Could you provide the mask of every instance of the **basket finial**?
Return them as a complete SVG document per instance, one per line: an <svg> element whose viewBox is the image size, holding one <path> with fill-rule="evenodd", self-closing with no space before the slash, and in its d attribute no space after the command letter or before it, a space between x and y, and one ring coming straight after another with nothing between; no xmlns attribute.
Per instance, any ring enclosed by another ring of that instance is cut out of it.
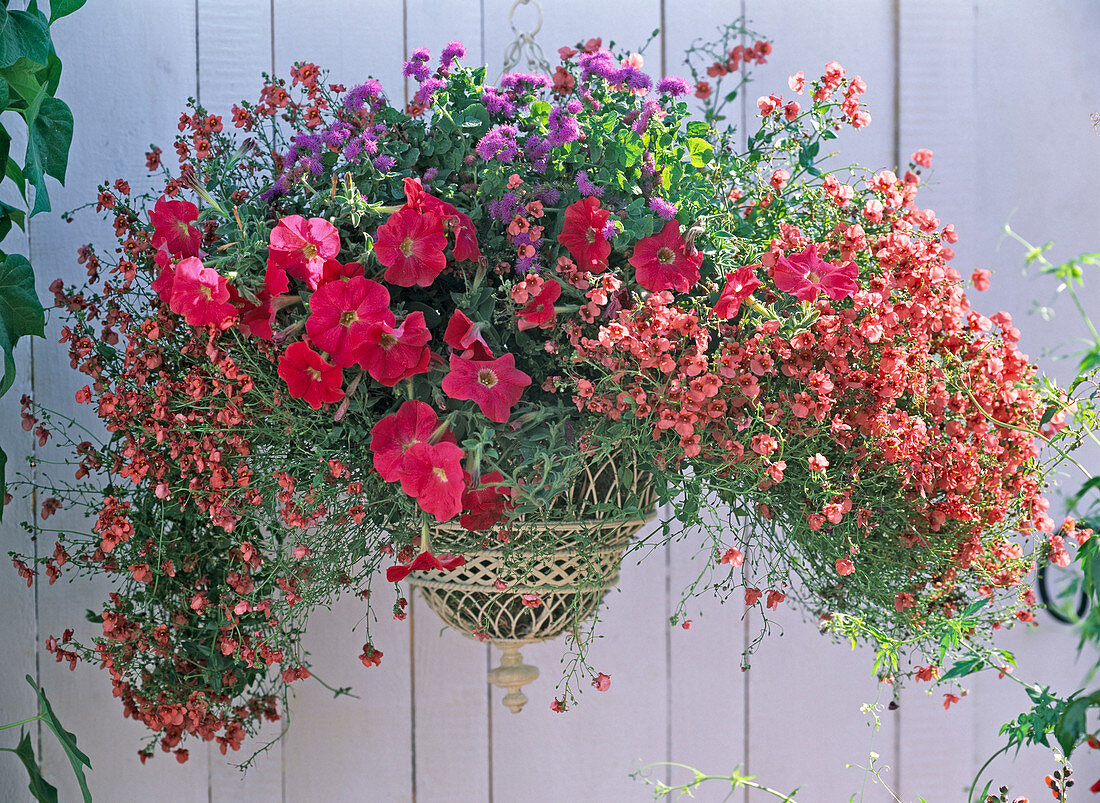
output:
<svg viewBox="0 0 1100 803"><path fill-rule="evenodd" d="M520 642L504 642L495 644L502 652L500 666L488 672L488 680L496 686L509 690L503 699L502 703L514 713L518 713L528 701L527 695L520 691L521 687L538 679L539 671L537 667L525 664L520 653Z"/></svg>

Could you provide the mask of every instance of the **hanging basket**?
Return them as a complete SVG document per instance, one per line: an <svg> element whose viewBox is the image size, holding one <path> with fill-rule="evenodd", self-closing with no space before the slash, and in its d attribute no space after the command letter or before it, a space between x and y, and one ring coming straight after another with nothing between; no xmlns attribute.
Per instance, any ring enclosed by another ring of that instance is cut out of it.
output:
<svg viewBox="0 0 1100 803"><path fill-rule="evenodd" d="M597 467L586 467L569 493L559 497L549 509L571 517L539 521L519 519L513 523L516 533L536 536L542 543L553 538L554 553L539 549L539 557L518 548L506 563L504 545L463 552L467 562L451 572L431 571L409 579L428 605L446 624L466 636L493 643L503 651L500 666L488 672L490 682L508 690L502 703L517 714L528 699L519 689L538 678L538 668L522 663L521 646L555 638L567 630L574 631L596 612L606 592L617 584L622 557L634 534L655 515L656 496L651 475L638 467L636 458L619 453ZM440 547L466 534L457 524L444 524L432 529L432 542ZM641 516L623 516L623 510L645 511Z"/></svg>

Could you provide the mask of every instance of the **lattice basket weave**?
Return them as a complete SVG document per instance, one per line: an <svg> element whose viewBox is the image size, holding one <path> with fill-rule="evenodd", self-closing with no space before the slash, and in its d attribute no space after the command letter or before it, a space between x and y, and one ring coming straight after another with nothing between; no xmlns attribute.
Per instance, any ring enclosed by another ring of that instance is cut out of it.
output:
<svg viewBox="0 0 1100 803"><path fill-rule="evenodd" d="M538 668L523 664L519 650L523 645L555 638L567 630L574 630L596 612L607 591L617 584L621 559L632 537L654 514L656 497L651 476L637 467L635 457L619 454L599 466L587 466L568 493L556 499L549 509L571 518L542 521L515 521L512 528L519 533L537 530L541 541L551 536L557 548L551 556L522 556L522 576L515 576L516 568L505 564L503 547L462 552L467 562L452 572L430 571L410 578L410 584L418 589L429 607L449 626L471 638L490 641L503 651L501 666L489 672L489 681L509 691L502 702L517 714L528 699L519 689L538 677ZM433 527L432 540L438 550L464 532L456 523ZM523 594L537 594L542 603L535 608L523 605ZM625 517L623 509L647 511L643 516ZM578 550L578 538L597 547ZM496 586L498 579L506 584L506 591Z"/></svg>

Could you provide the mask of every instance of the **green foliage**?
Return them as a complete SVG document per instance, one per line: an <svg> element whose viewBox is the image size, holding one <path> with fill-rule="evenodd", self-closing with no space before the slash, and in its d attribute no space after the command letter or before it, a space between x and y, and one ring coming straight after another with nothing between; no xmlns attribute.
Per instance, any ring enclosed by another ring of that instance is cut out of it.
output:
<svg viewBox="0 0 1100 803"><path fill-rule="evenodd" d="M78 10L86 0L54 0L48 18L33 1L27 11L9 10L7 0L3 0L0 10L0 112L15 111L22 119L27 129L27 147L22 166L10 154L11 133L0 122L0 163L4 168L0 184L9 179L26 201L28 186L34 186L35 192L31 216L51 209L45 176L53 177L63 184L73 132L73 118L68 106L54 95L60 79L62 65L53 48L49 28L53 22ZM4 368L0 384L0 396L4 395L14 382L16 370L13 352L20 337L26 335L43 336L43 309L35 291L34 273L25 257L0 252L0 336L0 348L3 352ZM14 224L23 229L26 219L25 210L0 202L0 238L6 236ZM6 491L4 470L6 455L0 449L0 499Z"/></svg>

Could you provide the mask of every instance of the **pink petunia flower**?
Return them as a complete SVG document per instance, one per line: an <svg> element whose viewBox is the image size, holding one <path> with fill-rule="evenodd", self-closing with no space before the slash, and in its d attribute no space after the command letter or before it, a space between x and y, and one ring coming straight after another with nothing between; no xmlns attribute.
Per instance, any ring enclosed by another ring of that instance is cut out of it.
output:
<svg viewBox="0 0 1100 803"><path fill-rule="evenodd" d="M226 279L211 268L206 268L196 257L186 257L177 264L173 273L169 306L172 311L183 316L188 325L199 327L210 324L220 327L227 319L236 319L236 308L228 301L230 297Z"/></svg>
<svg viewBox="0 0 1100 803"><path fill-rule="evenodd" d="M163 195L156 203L150 214L150 222L154 229L151 241L154 248L165 248L171 255L186 257L198 257L201 251L202 237L198 229L191 225L198 219L198 208L192 203L182 200L170 200Z"/></svg>
<svg viewBox="0 0 1100 803"><path fill-rule="evenodd" d="M404 187L407 201L404 208L425 212L432 212L439 215L444 221L444 230L453 230L455 237L455 243L452 254L456 262L479 260L481 256L474 223L468 215L459 211L451 204L435 197L423 189L419 178L404 178Z"/></svg>
<svg viewBox="0 0 1100 803"><path fill-rule="evenodd" d="M507 422L511 409L519 400L525 387L531 384L531 377L515 368L514 354L508 353L496 359L483 361L465 359L452 354L450 358L450 371L442 380L442 390L450 397L457 400L472 400L477 403L483 414L491 420L500 423Z"/></svg>
<svg viewBox="0 0 1100 803"><path fill-rule="evenodd" d="M389 387L410 376L427 371L431 353L427 345L432 337L426 326L423 312L417 311L408 314L398 327L383 321L376 323L367 329L355 353L355 361L380 383Z"/></svg>
<svg viewBox="0 0 1100 803"><path fill-rule="evenodd" d="M836 266L821 259L817 254L817 246L811 243L803 252L789 256L779 256L773 271L773 278L777 287L781 290L791 294L804 301L813 302L822 290L834 300L853 296L859 288L857 281L858 269L853 261L840 266Z"/></svg>
<svg viewBox="0 0 1100 803"><path fill-rule="evenodd" d="M372 329L381 326L388 326L391 332L396 319L389 308L390 295L383 285L359 276L353 278L329 281L321 285L309 298L310 314L306 321L306 331L316 347L329 353L332 363L343 368L356 363L356 352L365 342Z"/></svg>
<svg viewBox="0 0 1100 803"><path fill-rule="evenodd" d="M440 215L430 212L422 213L414 209L403 208L393 213L376 231L374 251L380 263L387 268L383 276L386 282L405 287L418 286L429 287L446 265L445 247L447 243Z"/></svg>
<svg viewBox="0 0 1100 803"><path fill-rule="evenodd" d="M460 517L460 525L465 529L472 531L486 530L501 520L504 516L507 509L512 506L510 499L514 491L500 484L503 480L503 475L498 470L481 476L479 486L475 489L468 489L463 493L462 500L463 509L469 511Z"/></svg>
<svg viewBox="0 0 1100 803"><path fill-rule="evenodd" d="M667 222L660 232L640 240L635 246L633 254L629 260L630 264L635 267L637 280L640 285L651 292L666 290L686 292L698 281L703 255L697 252L689 256L686 252L686 245L680 233L678 222L673 218Z"/></svg>
<svg viewBox="0 0 1100 803"><path fill-rule="evenodd" d="M428 551L423 551L409 563L392 566L387 569L386 576L388 582L398 583L414 571L428 571L432 570L447 571L452 571L465 563L465 558L460 555L443 554L437 557Z"/></svg>
<svg viewBox="0 0 1100 803"><path fill-rule="evenodd" d="M268 254L268 274L265 280L271 290L277 290L280 285L280 273L304 281L310 289L316 290L322 281L325 261L335 259L340 249L339 233L333 224L322 218L306 219L298 215L289 215L279 220L270 235ZM287 291L285 286L280 292Z"/></svg>
<svg viewBox="0 0 1100 803"><path fill-rule="evenodd" d="M466 453L455 444L445 440L434 444L420 442L413 444L405 454L400 479L402 490L415 499L420 507L441 522L450 520L462 510L461 498L465 488L465 477L461 462Z"/></svg>
<svg viewBox="0 0 1100 803"><path fill-rule="evenodd" d="M403 403L397 412L381 419L371 430L372 438L369 447L373 454L373 465L386 482L396 482L400 480L405 454L416 443L428 443L438 424L438 415L432 407L422 401L410 400Z"/></svg>
<svg viewBox="0 0 1100 803"><path fill-rule="evenodd" d="M610 211L601 208L599 199L594 197L585 197L575 202L565 209L562 232L558 237L558 242L565 246L581 270L599 273L607 269L611 246L604 234L604 229L610 216Z"/></svg>
<svg viewBox="0 0 1100 803"><path fill-rule="evenodd" d="M342 388L343 372L341 368L334 366L326 361L303 341L292 343L280 358L278 366L278 374L287 384L289 393L292 397L304 399L313 409L318 409L324 404L338 401L345 396Z"/></svg>
<svg viewBox="0 0 1100 803"><path fill-rule="evenodd" d="M456 309L453 313L444 335L444 342L466 359L483 360L489 360L493 359L492 353L480 332L486 325L482 323L474 323L460 310Z"/></svg>
<svg viewBox="0 0 1100 803"><path fill-rule="evenodd" d="M544 282L540 294L534 298L519 312L518 329L521 331L533 328L551 328L554 324L556 313L554 304L561 295L562 290L561 285L555 280L551 279Z"/></svg>
<svg viewBox="0 0 1100 803"><path fill-rule="evenodd" d="M713 310L714 315L723 319L730 319L736 316L739 310L740 304L754 293L761 283L755 274L755 269L762 266L758 264L743 266L727 274L726 283Z"/></svg>

